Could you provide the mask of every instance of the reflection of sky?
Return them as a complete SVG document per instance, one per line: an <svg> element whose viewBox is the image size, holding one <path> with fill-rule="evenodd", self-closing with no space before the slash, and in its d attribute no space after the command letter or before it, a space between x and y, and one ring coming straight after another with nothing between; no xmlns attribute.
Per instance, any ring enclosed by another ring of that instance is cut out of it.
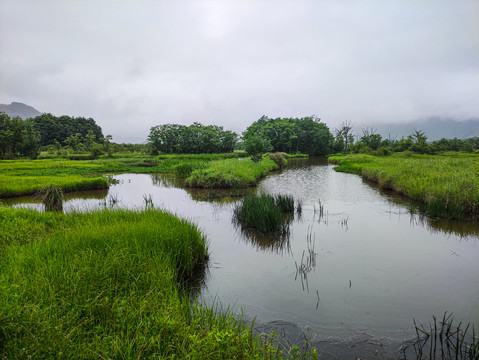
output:
<svg viewBox="0 0 479 360"><path fill-rule="evenodd" d="M405 338L412 334L412 318L425 323L431 321L433 315L440 317L445 311L453 312L458 320L479 322L479 225L473 223L432 221L418 214L412 214L392 197L383 195L375 188L363 182L359 176L334 172L330 166L311 166L283 171L268 177L258 186L257 191L291 194L303 202L301 218L297 213L290 227L290 236L282 250L245 234L232 224L232 213L236 202L222 203L192 200L200 191L191 192L175 186L173 178L134 174L116 175L121 184L112 186L104 199L68 200L67 207L78 207L85 202L87 207L99 207L99 203L112 197L120 200L117 206L142 208L146 205L143 197L151 195L154 205L195 222L208 238L211 256L209 273L202 297L205 302L219 301L225 306L233 306L236 311L242 308L249 317L258 316L259 321L286 320L310 326L324 338L335 337L345 338L362 331L377 336L389 336L393 338ZM304 290L296 268L313 245L316 263L307 274L309 293ZM466 229L468 236L462 238L454 229ZM320 201L324 208L322 218L319 212ZM317 310L317 292L321 300Z"/></svg>

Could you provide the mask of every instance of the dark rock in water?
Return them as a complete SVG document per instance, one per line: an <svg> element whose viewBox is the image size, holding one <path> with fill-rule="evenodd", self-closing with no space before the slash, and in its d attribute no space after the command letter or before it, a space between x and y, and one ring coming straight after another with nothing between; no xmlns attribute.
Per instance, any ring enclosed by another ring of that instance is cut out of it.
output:
<svg viewBox="0 0 479 360"><path fill-rule="evenodd" d="M358 359L401 360L416 359L414 351L413 342L401 342L386 340L378 340L366 334L347 340L322 340L318 339L318 335L313 334L306 328L302 328L296 324L288 321L278 320L266 323L259 323L255 322L254 328L255 334L263 334L270 335L274 330L281 349L286 355L293 346L297 346L300 350L308 350L315 347L321 360L354 360Z"/></svg>

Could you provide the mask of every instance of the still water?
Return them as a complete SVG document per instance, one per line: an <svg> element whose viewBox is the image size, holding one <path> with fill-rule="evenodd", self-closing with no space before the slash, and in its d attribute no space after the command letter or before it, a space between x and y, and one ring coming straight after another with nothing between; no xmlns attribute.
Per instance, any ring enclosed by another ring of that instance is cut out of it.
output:
<svg viewBox="0 0 479 360"><path fill-rule="evenodd" d="M209 240L210 262L200 296L202 301L243 312L249 318L263 323L279 320L292 322L310 331L322 340L349 340L361 334L369 337L401 342L414 336L413 319L424 324L431 322L433 315L441 318L445 311L454 313L455 320L479 325L479 224L471 222L455 222L431 219L411 210L411 203L397 195L383 192L355 175L338 173L322 159L314 159L291 161L287 169L269 176L256 188L248 191L292 195L302 203L302 211L290 219L289 236L270 238L236 227L232 221L234 207L241 201L240 197L217 197L231 192L191 189L183 189L181 181L165 175L125 174L113 176L120 182L107 191L73 194L66 204L66 209L104 206L145 207L144 197L150 196L155 206L168 210L197 224ZM9 200L34 206L29 198Z"/></svg>

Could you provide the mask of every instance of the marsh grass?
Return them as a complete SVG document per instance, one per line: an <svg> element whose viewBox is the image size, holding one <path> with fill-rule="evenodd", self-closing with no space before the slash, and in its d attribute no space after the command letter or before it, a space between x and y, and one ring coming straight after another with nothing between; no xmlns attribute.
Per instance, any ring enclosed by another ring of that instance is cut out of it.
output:
<svg viewBox="0 0 479 360"><path fill-rule="evenodd" d="M63 205L64 199L63 192L60 188L53 185L47 185L42 188L37 194L36 196L41 199L42 203L44 206L45 211L63 211Z"/></svg>
<svg viewBox="0 0 479 360"><path fill-rule="evenodd" d="M273 233L275 232L284 233L288 232L288 222L285 221L285 213L294 213L294 200L292 196L282 195L277 195L262 194L258 195L249 195L244 198L242 202L235 207L234 212L234 218L244 229L255 229L265 233Z"/></svg>
<svg viewBox="0 0 479 360"><path fill-rule="evenodd" d="M256 163L249 159L231 159L214 161L208 164L206 168L193 171L191 175L186 180L185 185L190 187L207 188L244 188L257 185L260 179L266 175L271 171L279 168L270 158L265 158Z"/></svg>
<svg viewBox="0 0 479 360"><path fill-rule="evenodd" d="M104 189L109 187L109 181L101 174L122 173L174 173L180 177L188 177L194 169L203 169L209 162L224 159L237 160L239 155L235 152L227 154L168 155L152 156L133 154L120 157L106 158L95 160L70 160L58 158L54 159L30 160L0 160L0 198L12 197L26 195L32 195L47 185L54 185L61 188L65 192L83 190Z"/></svg>
<svg viewBox="0 0 479 360"><path fill-rule="evenodd" d="M433 322L427 326L419 325L414 321L416 333L416 338L411 345L403 346L400 352L404 355L405 359L409 346L413 347L416 359L421 360L475 360L479 358L479 338L475 332L474 327L469 324L455 323L453 315L446 312L443 316L442 321L433 316Z"/></svg>
<svg viewBox="0 0 479 360"><path fill-rule="evenodd" d="M420 209L434 216L452 218L477 218L479 214L479 156L472 154L462 156L456 155L452 156L440 155L433 156L429 155L396 155L388 157L377 157L365 155L352 155L328 158L331 163L339 164L336 170L360 174L365 178L378 184L381 188L390 189L405 195L420 203Z"/></svg>
<svg viewBox="0 0 479 360"><path fill-rule="evenodd" d="M33 358L78 359L82 358L125 359L152 358L179 359L276 359L284 355L275 344L274 335L264 337L253 335L253 329L227 311L221 311L192 302L185 284L196 276L198 268L205 270L204 264L208 257L206 239L196 226L167 212L153 209L137 210L107 209L83 213L41 213L31 210L0 207L0 304L0 358ZM291 358L299 358L298 354L291 350Z"/></svg>
<svg viewBox="0 0 479 360"><path fill-rule="evenodd" d="M279 194L279 195L274 196L274 201L276 206L284 213L293 213L295 208L295 202L293 197L289 195L283 195Z"/></svg>
<svg viewBox="0 0 479 360"><path fill-rule="evenodd" d="M193 171L199 169L203 169L207 167L207 161L195 160L187 160L184 162L179 164L174 167L174 172L177 177L182 178L186 178L190 176Z"/></svg>

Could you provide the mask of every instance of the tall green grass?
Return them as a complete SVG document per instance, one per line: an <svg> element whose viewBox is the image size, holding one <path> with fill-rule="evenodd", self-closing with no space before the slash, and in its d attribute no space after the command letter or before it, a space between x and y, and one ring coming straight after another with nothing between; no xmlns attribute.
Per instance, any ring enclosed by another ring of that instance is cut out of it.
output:
<svg viewBox="0 0 479 360"><path fill-rule="evenodd" d="M66 192L95 189L103 189L108 188L109 184L107 179L102 177L85 177L74 175L52 176L10 176L0 174L0 198L14 197L15 196L30 195L34 194L45 186L50 185L56 186Z"/></svg>
<svg viewBox="0 0 479 360"><path fill-rule="evenodd" d="M63 211L63 203L64 199L62 190L60 188L50 185L51 186L46 186L41 189L37 195L39 197L40 197L46 211Z"/></svg>
<svg viewBox="0 0 479 360"><path fill-rule="evenodd" d="M187 160L179 164L174 167L174 172L177 178L186 178L190 176L194 170L206 168L208 163L206 161L196 160Z"/></svg>
<svg viewBox="0 0 479 360"><path fill-rule="evenodd" d="M418 201L422 204L421 209L434 216L454 218L477 218L479 214L479 156L470 155L466 156L399 155L387 157L377 157L365 155L349 155L329 158L329 162L340 164L335 170L360 174L365 178L379 184L380 187L394 190L411 198Z"/></svg>
<svg viewBox="0 0 479 360"><path fill-rule="evenodd" d="M281 195L274 196L267 194L262 194L258 195L247 195L240 204L235 207L234 212L234 217L237 222L241 224L243 228L250 228L259 230L264 233L283 232L283 233L287 231L287 224L285 221L284 213L294 213L294 200L291 196Z"/></svg>
<svg viewBox="0 0 479 360"><path fill-rule="evenodd" d="M234 159L220 160L211 162L206 168L193 171L190 177L186 179L186 186L204 188L243 188L256 185L262 177L263 177L269 172L279 167L269 158L265 158L261 161L256 163L249 159L241 159L243 160Z"/></svg>
<svg viewBox="0 0 479 360"><path fill-rule="evenodd" d="M282 355L272 341L260 342L249 327L228 313L220 313L212 309L191 302L183 284L207 258L207 246L205 238L194 225L163 211L148 209L141 211L112 209L83 213L39 213L32 210L0 207L0 358L12 359L35 358L74 359L92 358L113 359L153 358L172 359L240 359L277 358Z"/></svg>

